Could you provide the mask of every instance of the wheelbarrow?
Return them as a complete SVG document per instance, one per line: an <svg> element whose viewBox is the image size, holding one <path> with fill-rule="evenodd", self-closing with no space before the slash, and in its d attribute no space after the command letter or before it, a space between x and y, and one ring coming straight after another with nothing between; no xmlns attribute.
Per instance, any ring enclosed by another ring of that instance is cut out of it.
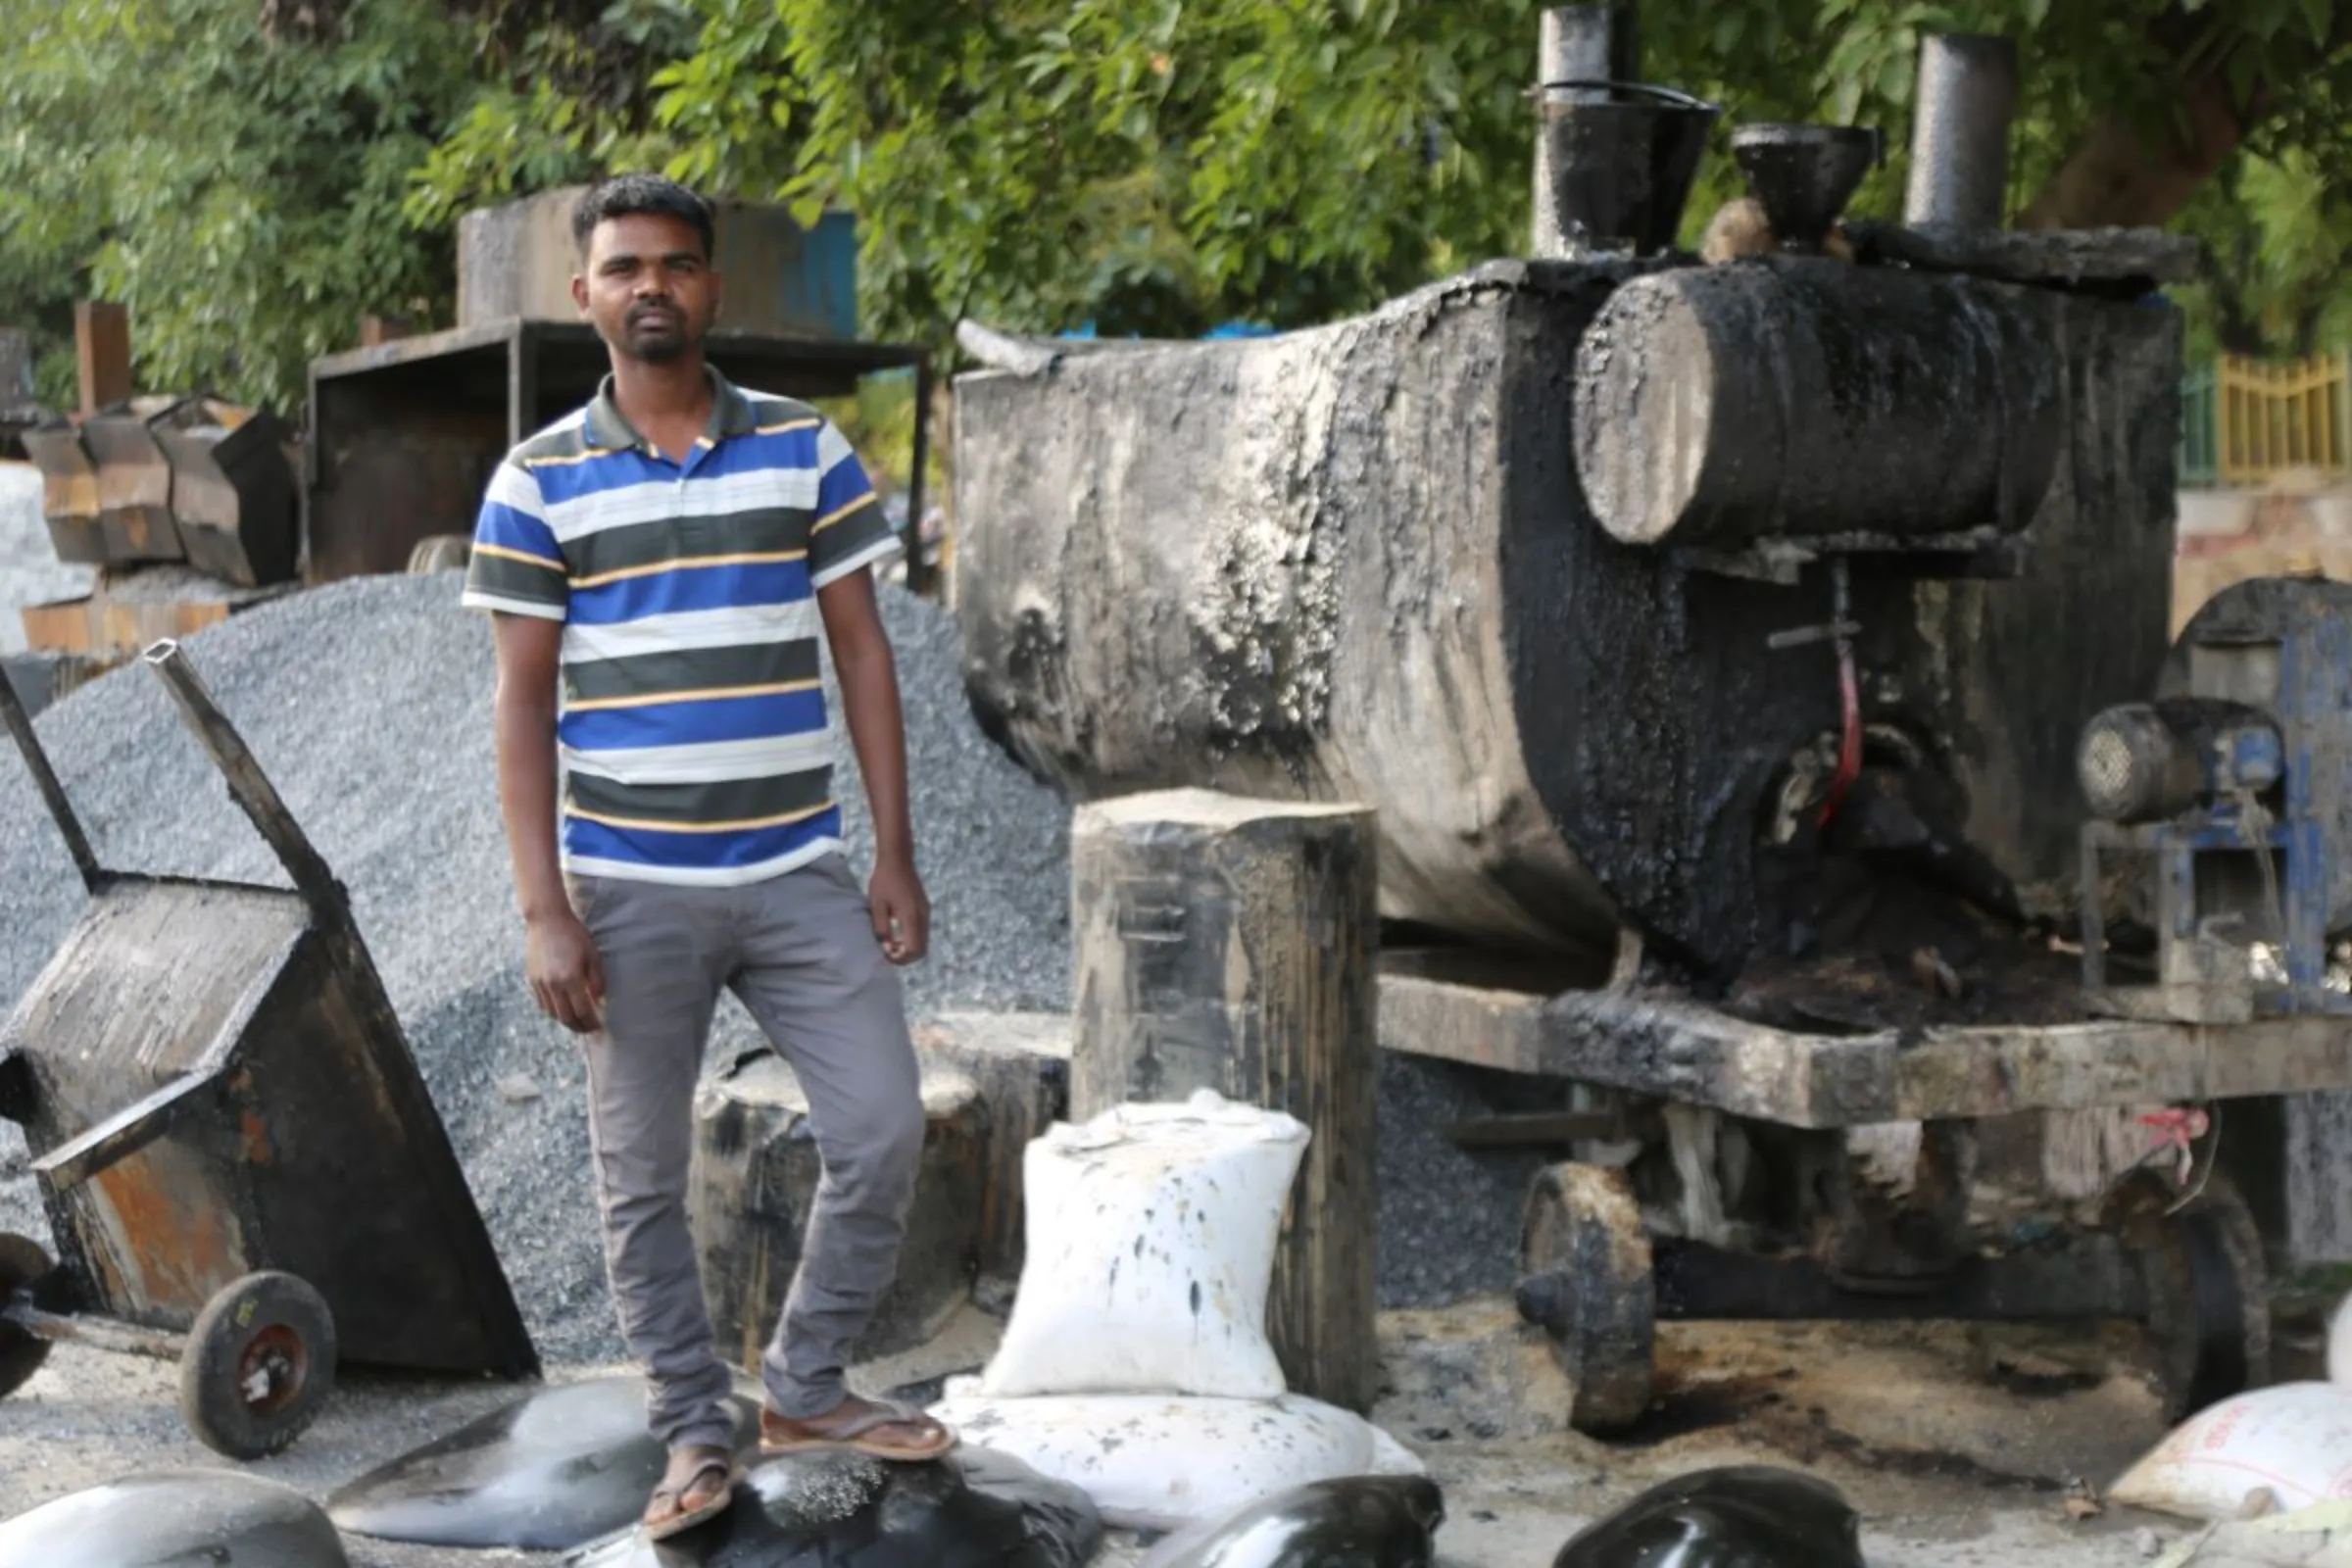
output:
<svg viewBox="0 0 2352 1568"><path fill-rule="evenodd" d="M229 1458L252 1459L285 1449L318 1416L341 1366L518 1378L537 1375L538 1359L479 1213L339 885L175 643L164 641L142 655L289 876L292 888L117 872L100 866L22 706L0 681L0 710L90 895L79 920L0 1029L0 1114L24 1127L59 1259L25 1237L0 1236L0 1397L24 1384L58 1341L179 1361L181 1413L196 1438Z"/></svg>

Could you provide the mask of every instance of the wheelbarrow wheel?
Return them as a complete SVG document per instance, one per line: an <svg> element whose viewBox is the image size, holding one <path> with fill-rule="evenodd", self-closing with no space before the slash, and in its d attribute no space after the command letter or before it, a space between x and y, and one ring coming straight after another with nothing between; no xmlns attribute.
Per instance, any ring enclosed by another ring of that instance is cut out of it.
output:
<svg viewBox="0 0 2352 1568"><path fill-rule="evenodd" d="M50 1350L49 1342L0 1319L0 1398L22 1387L43 1364ZM54 1265L38 1243L19 1235L0 1232L0 1305L22 1289L50 1274Z"/></svg>
<svg viewBox="0 0 2352 1568"><path fill-rule="evenodd" d="M313 1423L333 1388L337 1346L332 1316L322 1297L304 1280L279 1272L250 1274L216 1294L195 1320L182 1355L180 1397L183 1419L196 1437L215 1451L239 1460L257 1459L284 1450Z"/></svg>
<svg viewBox="0 0 2352 1568"><path fill-rule="evenodd" d="M2202 1191L2174 1213L2181 1195L2156 1172L2142 1169L2126 1178L2106 1201L2107 1224L2137 1255L2149 1299L2149 1328L2156 1349L2167 1422L2177 1424L2219 1401L2270 1381L2269 1301L2264 1249L2255 1219L2234 1188L2219 1173L2210 1175Z"/></svg>
<svg viewBox="0 0 2352 1568"><path fill-rule="evenodd" d="M1637 1200L1625 1172L1597 1165L1563 1163L1542 1169L1532 1183L1524 1211L1517 1305L1524 1319L1545 1330L1555 1359L1573 1390L1569 1423L1579 1432L1599 1437L1637 1425L1653 1401L1655 1288L1651 1248Z"/></svg>

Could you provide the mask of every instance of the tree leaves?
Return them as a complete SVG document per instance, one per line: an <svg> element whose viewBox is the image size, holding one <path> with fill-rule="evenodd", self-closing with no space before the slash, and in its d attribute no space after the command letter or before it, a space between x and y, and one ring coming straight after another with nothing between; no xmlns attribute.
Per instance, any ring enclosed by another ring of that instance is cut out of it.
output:
<svg viewBox="0 0 2352 1568"><path fill-rule="evenodd" d="M868 330L944 345L960 314L1018 329L1190 334L1234 318L1289 326L1366 309L1423 280L1528 248L1539 0L341 0L332 46L263 39L253 0L0 0L0 318L39 328L48 396L70 389L70 301L96 289L131 304L142 380L295 404L308 356L349 345L363 310L448 319L454 220L469 207L624 168L662 167L711 192L858 211ZM2297 339L2339 286L2333 190L2352 187L2341 35L2352 0L1723 0L1642 7L1643 76L1722 101L1731 120L1830 120L1883 126L1890 157L1855 196L1856 213L1898 210L1919 39L1940 29L2013 35L2025 64L2009 197L2018 211L2105 114L2159 132L2180 117L2183 49L2272 92L2242 179L2181 220L2243 263L2229 283L2236 319ZM1687 242L1742 183L1718 135L1689 207Z"/></svg>

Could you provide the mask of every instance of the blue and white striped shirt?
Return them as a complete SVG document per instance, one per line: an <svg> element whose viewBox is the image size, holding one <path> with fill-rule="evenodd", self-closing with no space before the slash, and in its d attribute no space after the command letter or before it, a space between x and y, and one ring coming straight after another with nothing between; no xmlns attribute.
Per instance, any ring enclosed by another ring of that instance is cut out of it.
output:
<svg viewBox="0 0 2352 1568"><path fill-rule="evenodd" d="M783 873L841 846L841 814L830 791L835 740L822 691L817 588L889 558L900 548L858 460L836 427L803 403L737 390L711 369L715 395L710 424L681 466L630 428L612 401L610 377L593 403L514 449L492 478L477 523L463 603L474 609L563 620L560 757L564 771L561 849L567 872L710 887L741 885Z"/></svg>

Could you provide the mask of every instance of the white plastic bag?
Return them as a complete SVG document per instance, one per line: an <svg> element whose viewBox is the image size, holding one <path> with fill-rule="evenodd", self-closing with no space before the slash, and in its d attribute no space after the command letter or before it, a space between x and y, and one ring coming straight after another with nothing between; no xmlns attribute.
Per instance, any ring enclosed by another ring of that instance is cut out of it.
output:
<svg viewBox="0 0 2352 1568"><path fill-rule="evenodd" d="M2352 1497L2352 1393L2331 1383L2292 1383L2250 1392L2209 1407L2175 1430L2117 1482L2110 1493L2117 1502L2196 1520L2217 1521L2247 1517L2253 1494L2268 1491L2274 1511L2288 1513L2326 1500Z"/></svg>
<svg viewBox="0 0 2352 1568"><path fill-rule="evenodd" d="M991 1397L1081 1394L1151 1394L1269 1399L1287 1387L1265 1334L1266 1305L1282 1213L1309 1135L1296 1117L1231 1102L1203 1090L1184 1104L1121 1104L1083 1125L1057 1124L1025 1151L1026 1254L1017 1294L1000 1348L983 1374L980 1392Z"/></svg>
<svg viewBox="0 0 2352 1568"><path fill-rule="evenodd" d="M1017 1457L1042 1474L1076 1486L1092 1497L1107 1525L1123 1529L1174 1530L1199 1521L1221 1519L1252 1503L1309 1482L1346 1476L1424 1473L1421 1461L1377 1427L1347 1411L1292 1394L1270 1400L1121 1396L992 1399L977 1396L971 1379L954 1379L930 1413L957 1430L964 1442Z"/></svg>

